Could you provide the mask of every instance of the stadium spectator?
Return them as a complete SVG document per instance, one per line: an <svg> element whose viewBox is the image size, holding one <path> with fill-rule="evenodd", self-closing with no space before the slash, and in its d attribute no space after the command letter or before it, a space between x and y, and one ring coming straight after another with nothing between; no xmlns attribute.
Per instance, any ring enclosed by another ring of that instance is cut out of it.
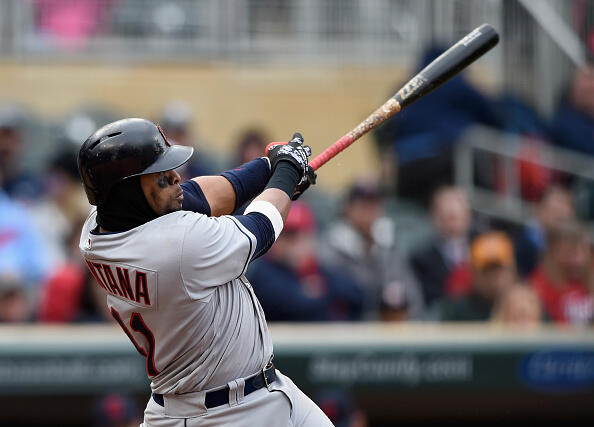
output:
<svg viewBox="0 0 594 427"><path fill-rule="evenodd" d="M236 153L233 165L240 165L248 162L254 159L265 155L265 149L270 140L263 131L257 128L249 128L240 133L236 146Z"/></svg>
<svg viewBox="0 0 594 427"><path fill-rule="evenodd" d="M98 30L109 13L109 6L115 1L109 0L64 0L60 1L50 0L35 0L34 3L37 21L37 29L41 36L57 43L60 47L72 49L83 47L87 39Z"/></svg>
<svg viewBox="0 0 594 427"><path fill-rule="evenodd" d="M547 235L547 246L540 264L530 277L531 284L538 294L545 313L553 322L563 324L584 325L590 323L594 317L594 299L590 285L592 270L590 245L585 229L578 223L574 221L567 221L554 226Z"/></svg>
<svg viewBox="0 0 594 427"><path fill-rule="evenodd" d="M496 324L523 329L528 329L533 328L541 324L543 317L542 309L538 295L533 289L525 284L519 284L515 285L506 291L497 305L494 309L492 316L492 321Z"/></svg>
<svg viewBox="0 0 594 427"><path fill-rule="evenodd" d="M451 184L453 177L453 149L456 141L467 127L474 124L480 124L496 127L499 123L495 109L491 102L467 81L462 73L453 78L445 85L429 95L417 101L393 117L376 132L376 138L384 159L394 158L397 163L397 193L400 197L412 199L425 203L430 195L438 186ZM426 50L419 70L427 65L446 49L434 46Z"/></svg>
<svg viewBox="0 0 594 427"><path fill-rule="evenodd" d="M435 192L432 198L431 209L431 214L436 235L417 251L413 252L410 261L413 270L421 285L425 303L428 306L445 296L466 293L470 288L471 280L468 265L471 218L470 208L465 195L461 190L455 187L443 187Z"/></svg>
<svg viewBox="0 0 594 427"><path fill-rule="evenodd" d="M553 137L560 146L592 156L594 152L594 64L584 68L576 70L568 89L561 99L554 116L552 124ZM594 182L590 179L578 178L576 187L579 202L578 207L580 216L589 220L594 219Z"/></svg>
<svg viewBox="0 0 594 427"><path fill-rule="evenodd" d="M254 159L265 155L265 150L268 140L263 131L256 128L251 128L243 131L239 134L238 139L235 145L235 152L230 159L233 162L227 167L233 168L246 163ZM244 205L237 208L236 213L243 213L250 201L247 201Z"/></svg>
<svg viewBox="0 0 594 427"><path fill-rule="evenodd" d="M81 303L83 291L85 284L88 280L88 276L83 268L73 263L66 263L57 268L50 276L50 278L44 284L41 291L37 316L37 321L48 323L65 323L74 321L78 317L81 310Z"/></svg>
<svg viewBox="0 0 594 427"><path fill-rule="evenodd" d="M69 255L70 249L68 243L74 226L83 218L87 216L90 208L81 185L76 160L76 153L71 149L65 149L53 158L44 176L44 185L45 189L43 198L33 206L32 216L36 223L39 230L43 230L42 237L46 250L46 255L52 265L58 265L64 263Z"/></svg>
<svg viewBox="0 0 594 427"><path fill-rule="evenodd" d="M177 169L183 180L190 179L197 176L218 174L221 168L217 161L203 149L205 144L197 140L192 133L192 115L189 107L185 102L179 101L172 101L163 107L158 123L167 137L176 144L195 147L199 146L197 151L187 163Z"/></svg>
<svg viewBox="0 0 594 427"><path fill-rule="evenodd" d="M137 402L128 396L117 394L111 394L100 398L95 401L93 407L93 427L136 427L142 423L142 413Z"/></svg>
<svg viewBox="0 0 594 427"><path fill-rule="evenodd" d="M343 207L342 216L339 220L335 220L320 245L320 256L325 263L346 272L361 284L366 295L365 318L378 319L381 311L386 319L396 319L419 318L424 308L422 292L419 285L406 260L402 258L395 245L394 224L387 218L383 216L383 205L379 185L375 180L359 180L352 185L347 194Z"/></svg>
<svg viewBox="0 0 594 427"><path fill-rule="evenodd" d="M339 269L325 265L320 262L315 252L316 236L316 228L312 212L308 206L302 202L295 202L292 206L281 234L271 249L263 258L253 262L248 271L248 277L261 303L268 320L275 321L312 321L355 320L361 318L364 296L360 286L346 273Z"/></svg>
<svg viewBox="0 0 594 427"><path fill-rule="evenodd" d="M105 295L97 284L80 256L79 246L80 230L86 218L82 217L72 228L68 243L69 254L66 260L56 266L43 284L38 301L36 317L38 321L48 323L93 322L112 322L113 318L109 312L105 303Z"/></svg>
<svg viewBox="0 0 594 427"><path fill-rule="evenodd" d="M25 125L25 114L21 109L13 105L4 105L0 107L0 168L3 172L3 189L10 197L26 201L34 200L39 197L41 190L38 180L31 174L23 170L21 158L25 135L24 129Z"/></svg>
<svg viewBox="0 0 594 427"><path fill-rule="evenodd" d="M367 418L365 414L357 405L353 398L348 391L337 389L323 389L315 394L313 399L316 403L328 417L332 422L335 427L368 427Z"/></svg>
<svg viewBox="0 0 594 427"><path fill-rule="evenodd" d="M556 142L565 148L574 150L594 156L594 65L580 69L576 70L568 89L566 93L563 95L553 118L552 128Z"/></svg>
<svg viewBox="0 0 594 427"><path fill-rule="evenodd" d="M0 167L0 274L15 274L29 289L33 289L44 277L48 269L48 260L38 232L26 209L19 203L10 198L3 190L3 171Z"/></svg>
<svg viewBox="0 0 594 427"><path fill-rule="evenodd" d="M16 276L8 274L2 274L0 277L0 323L13 323L27 321L29 310L29 305L26 290L25 290L22 282Z"/></svg>
<svg viewBox="0 0 594 427"><path fill-rule="evenodd" d="M431 318L435 318L441 321L486 321L490 318L494 308L498 305L505 294L515 283L516 275L512 241L502 232L490 232L479 236L473 241L471 249L471 262L473 277L473 286L470 294L454 297L449 297L439 302L431 310Z"/></svg>
<svg viewBox="0 0 594 427"><path fill-rule="evenodd" d="M572 196L568 190L558 186L551 186L543 195L536 207L533 218L515 235L513 240L517 266L519 274L523 276L529 275L539 263L542 254L546 246L546 237L548 232L557 224L564 221L573 219L575 215L575 210Z"/></svg>

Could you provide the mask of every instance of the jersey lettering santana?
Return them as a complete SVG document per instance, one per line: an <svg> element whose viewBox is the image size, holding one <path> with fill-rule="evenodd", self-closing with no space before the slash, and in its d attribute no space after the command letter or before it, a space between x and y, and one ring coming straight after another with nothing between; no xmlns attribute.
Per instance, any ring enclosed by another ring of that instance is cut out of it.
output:
<svg viewBox="0 0 594 427"><path fill-rule="evenodd" d="M107 303L111 313L140 353L145 357L153 392L164 394L195 392L221 386L232 380L253 374L266 365L272 356L272 345L262 308L244 274L257 246L256 237L233 216L225 216L217 218L187 211L178 211L160 217L128 231L117 233L93 233L97 226L95 209L83 225L80 242L80 249L88 267L98 284L107 294Z"/></svg>

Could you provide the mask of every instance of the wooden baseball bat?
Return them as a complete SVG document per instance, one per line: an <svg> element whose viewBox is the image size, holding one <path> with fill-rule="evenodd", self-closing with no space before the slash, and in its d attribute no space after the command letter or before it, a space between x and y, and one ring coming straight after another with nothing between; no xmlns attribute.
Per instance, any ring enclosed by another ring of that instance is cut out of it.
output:
<svg viewBox="0 0 594 427"><path fill-rule="evenodd" d="M442 54L416 75L392 97L362 122L327 148L308 163L316 170L371 130L375 128L399 111L444 83L480 57L496 45L500 37L490 24L483 24L468 34Z"/></svg>

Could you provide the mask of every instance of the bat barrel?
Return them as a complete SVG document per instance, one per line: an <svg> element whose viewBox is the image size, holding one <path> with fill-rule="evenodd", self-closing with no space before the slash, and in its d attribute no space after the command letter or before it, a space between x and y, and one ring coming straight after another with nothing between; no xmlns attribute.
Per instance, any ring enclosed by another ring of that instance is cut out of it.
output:
<svg viewBox="0 0 594 427"><path fill-rule="evenodd" d="M403 108L420 98L424 96L450 79L495 46L499 40L499 35L491 25L487 24L482 24L467 35L433 61L415 76L401 89L393 96Z"/></svg>
<svg viewBox="0 0 594 427"><path fill-rule="evenodd" d="M362 136L379 125L406 106L427 94L447 81L496 45L500 37L490 24L483 24L471 32L437 58L414 77L381 107L373 113L356 127L325 150L309 163L315 169L319 168Z"/></svg>

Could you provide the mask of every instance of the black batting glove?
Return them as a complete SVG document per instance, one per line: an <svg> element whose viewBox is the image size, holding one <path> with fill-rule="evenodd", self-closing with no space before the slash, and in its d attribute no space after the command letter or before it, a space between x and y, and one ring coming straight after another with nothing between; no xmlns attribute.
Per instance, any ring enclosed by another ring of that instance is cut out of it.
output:
<svg viewBox="0 0 594 427"><path fill-rule="evenodd" d="M292 139L288 143L278 144L271 143L266 150L267 155L270 161L271 171L273 174L279 162L286 161L294 165L299 172L301 179L300 184L304 182L308 169L308 158L311 154L311 149L309 146L303 145L303 138L300 133L295 133Z"/></svg>
<svg viewBox="0 0 594 427"><path fill-rule="evenodd" d="M311 185L315 185L317 177L317 175L312 167L308 165L307 168L306 174L300 183L298 184L292 197L293 201L297 200Z"/></svg>

